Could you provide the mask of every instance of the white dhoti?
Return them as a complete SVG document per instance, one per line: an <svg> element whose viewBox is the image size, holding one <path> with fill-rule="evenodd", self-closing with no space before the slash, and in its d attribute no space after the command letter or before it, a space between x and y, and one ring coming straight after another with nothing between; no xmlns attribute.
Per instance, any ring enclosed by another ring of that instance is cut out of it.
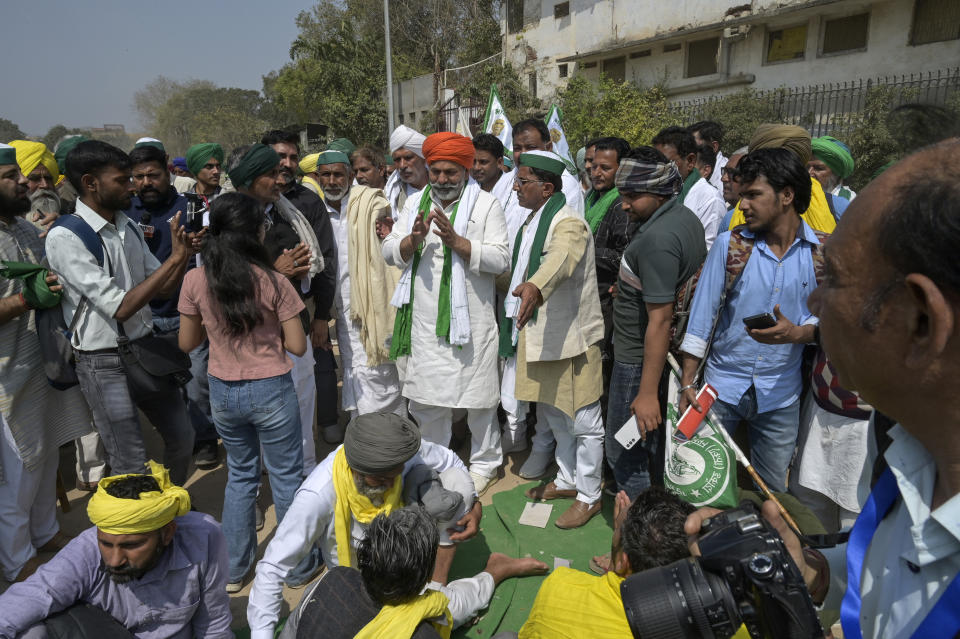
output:
<svg viewBox="0 0 960 639"><path fill-rule="evenodd" d="M470 471L485 477L495 477L502 462L499 427L495 407L486 409L467 408L467 422L471 437ZM411 399L409 407L410 412L418 424L423 439L445 447L449 446L452 432L454 409L448 407L427 405Z"/></svg>
<svg viewBox="0 0 960 639"><path fill-rule="evenodd" d="M374 412L391 412L405 417L406 410L400 389L400 383L396 365L392 361L378 366L368 366L366 353L355 325L347 319L346 315L349 311L348 297L337 310L336 327L342 374L341 409L350 412L351 417ZM394 309L388 309L383 312L389 312Z"/></svg>
<svg viewBox="0 0 960 639"><path fill-rule="evenodd" d="M303 458L303 476L307 476L317 464L314 437L314 428L316 412L316 389L313 351L309 346L303 356L297 356L291 353L287 352L293 362L293 368L291 374L299 406L302 432Z"/></svg>
<svg viewBox="0 0 960 639"><path fill-rule="evenodd" d="M530 402L515 399L516 371L516 355L503 359L503 370L501 382L501 404L507 416L506 432L509 433L507 441L518 441L525 436L530 406ZM532 453L548 453L553 450L555 442L550 426L545 419L539 419L535 425L535 433L532 439Z"/></svg>
<svg viewBox="0 0 960 639"><path fill-rule="evenodd" d="M602 421L600 403L598 401L577 410L574 420L556 407L542 402L538 402L538 417L541 422L548 424L556 440L556 460L558 467L558 472L555 482L557 488L563 490L577 490L579 500L591 504L601 498L601 477L603 458L603 445L604 429Z"/></svg>
<svg viewBox="0 0 960 639"><path fill-rule="evenodd" d="M488 606L494 593L495 585L492 575L486 572L482 572L473 577L456 580L449 583L445 586L441 585L437 582L430 582L425 589L441 591L449 599L448 608L451 614L454 628L460 627L478 615L480 611Z"/></svg>
<svg viewBox="0 0 960 639"><path fill-rule="evenodd" d="M36 549L49 541L59 530L56 514L56 475L60 453L54 446L45 450L43 461L32 470L25 468L8 425L0 413L0 423L2 430L0 437L0 463L3 469L5 481L0 486L0 537L0 568L5 579L10 582L14 581L25 564L36 555Z"/></svg>

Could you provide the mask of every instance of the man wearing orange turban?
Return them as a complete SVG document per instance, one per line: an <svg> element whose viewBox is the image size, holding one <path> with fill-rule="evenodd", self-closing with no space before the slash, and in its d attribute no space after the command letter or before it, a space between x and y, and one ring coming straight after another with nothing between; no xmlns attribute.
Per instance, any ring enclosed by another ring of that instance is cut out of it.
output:
<svg viewBox="0 0 960 639"><path fill-rule="evenodd" d="M498 332L495 320L495 277L508 269L510 261L505 220L500 203L468 175L475 155L472 139L446 131L429 136L421 145L430 180L425 188L409 197L392 231L383 242L382 253L387 262L404 270L390 303L397 308L390 354L392 359L405 358L406 364L401 374L402 395L410 400L410 412L418 423L424 440L447 446L450 441L453 409L466 409L471 436L470 472L479 494L495 480L502 456L496 410L499 399L498 364Z"/></svg>

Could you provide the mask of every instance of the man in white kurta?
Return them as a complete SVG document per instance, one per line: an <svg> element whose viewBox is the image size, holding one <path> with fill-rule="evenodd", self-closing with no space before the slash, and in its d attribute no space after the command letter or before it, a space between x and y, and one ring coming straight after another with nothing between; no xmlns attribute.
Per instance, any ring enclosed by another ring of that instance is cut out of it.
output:
<svg viewBox="0 0 960 639"><path fill-rule="evenodd" d="M441 133L428 137L423 146L431 181L426 189L410 197L391 234L383 241L382 250L387 263L405 269L392 302L398 309L390 355L406 359L401 394L410 400L410 412L417 421L425 440L447 446L450 440L454 408L466 409L471 438L470 472L480 493L495 479L502 457L496 407L499 401L498 332L495 317L495 277L509 267L506 227L500 204L467 175L475 154L470 138L451 133ZM438 321L449 326L445 336L438 335ZM448 308L441 309L445 289L449 289ZM404 316L410 319L404 334ZM445 260L449 274L444 276Z"/></svg>
<svg viewBox="0 0 960 639"><path fill-rule="evenodd" d="M383 189L389 202L394 221L405 207L407 199L425 187L428 182L422 146L426 136L415 130L401 124L390 135L390 152L395 169L389 176Z"/></svg>
<svg viewBox="0 0 960 639"><path fill-rule="evenodd" d="M392 412L403 416L406 410L401 395L396 365L390 360L386 342L392 331L392 313L386 311L400 271L386 264L380 252L380 243L375 231L376 220L390 216L390 206L381 190L353 184L353 176L349 158L341 151L325 151L316 157L319 183L325 194L324 202L330 219L337 250L337 287L334 299L336 326L342 374L341 408L353 417L370 412Z"/></svg>

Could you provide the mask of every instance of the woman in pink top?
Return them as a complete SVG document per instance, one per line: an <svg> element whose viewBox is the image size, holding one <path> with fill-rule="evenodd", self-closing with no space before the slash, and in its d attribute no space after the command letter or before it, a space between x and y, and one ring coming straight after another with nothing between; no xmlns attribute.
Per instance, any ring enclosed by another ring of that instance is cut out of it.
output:
<svg viewBox="0 0 960 639"><path fill-rule="evenodd" d="M301 356L308 345L298 314L305 306L288 280L274 272L262 243L266 220L259 202L241 193L226 193L212 202L209 225L201 252L203 267L191 270L184 279L178 306L181 315L179 346L188 353L207 337L210 347L208 372L212 418L226 450L228 473L222 517L229 558L228 592L239 591L245 576L253 568L257 547L254 506L260 481L261 451L269 476L278 523L282 519L301 481L303 457L299 408L290 372L292 363L285 351Z"/></svg>

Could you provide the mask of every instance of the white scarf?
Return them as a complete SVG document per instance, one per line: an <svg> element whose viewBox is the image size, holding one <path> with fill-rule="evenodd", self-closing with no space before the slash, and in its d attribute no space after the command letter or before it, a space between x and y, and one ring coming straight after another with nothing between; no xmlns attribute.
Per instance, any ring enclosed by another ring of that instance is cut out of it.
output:
<svg viewBox="0 0 960 639"><path fill-rule="evenodd" d="M514 296L513 291L527 279L527 273L532 247L544 208L542 205L527 225L522 235L520 248L517 257L517 262L514 267L509 287L504 300L505 316L516 320L521 305L521 298ZM517 346L519 330L515 320L512 324L512 345Z"/></svg>
<svg viewBox="0 0 960 639"><path fill-rule="evenodd" d="M273 209L290 224L302 243L306 244L311 253L309 279L324 271L325 265L323 256L316 236L310 224L302 213L285 197L281 195Z"/></svg>
<svg viewBox="0 0 960 639"><path fill-rule="evenodd" d="M462 257L456 252L452 250L451 275L451 314L449 342L455 345L463 345L470 341L470 323L466 288L465 267ZM460 236L465 236L473 209L480 191L480 185L470 176L460 196L453 230ZM405 267L391 300L391 305L399 308L410 301L410 291L413 284L412 257ZM407 219L406 234L410 235L414 222L419 214L419 207L415 206Z"/></svg>
<svg viewBox="0 0 960 639"><path fill-rule="evenodd" d="M401 190L406 186L400 179L398 171L394 171L388 178L384 186L383 190L391 206L391 214L395 222L398 219L401 212L398 205L398 201Z"/></svg>

